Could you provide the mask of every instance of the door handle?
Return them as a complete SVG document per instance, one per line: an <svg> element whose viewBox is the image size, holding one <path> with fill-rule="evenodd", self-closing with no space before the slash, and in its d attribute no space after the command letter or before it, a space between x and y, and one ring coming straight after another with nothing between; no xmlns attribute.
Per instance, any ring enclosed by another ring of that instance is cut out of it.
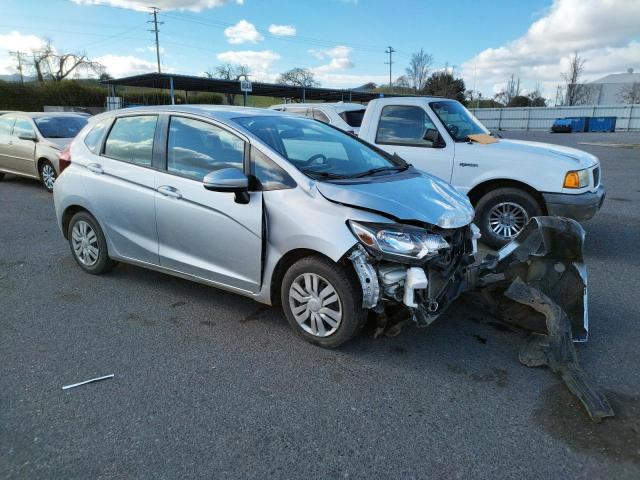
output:
<svg viewBox="0 0 640 480"><path fill-rule="evenodd" d="M182 198L182 195L179 190L178 191L175 187L169 186L161 186L157 188L158 192L165 196L173 198L178 199Z"/></svg>
<svg viewBox="0 0 640 480"><path fill-rule="evenodd" d="M91 163L87 165L87 169L94 173L99 174L105 173L101 165L96 163Z"/></svg>

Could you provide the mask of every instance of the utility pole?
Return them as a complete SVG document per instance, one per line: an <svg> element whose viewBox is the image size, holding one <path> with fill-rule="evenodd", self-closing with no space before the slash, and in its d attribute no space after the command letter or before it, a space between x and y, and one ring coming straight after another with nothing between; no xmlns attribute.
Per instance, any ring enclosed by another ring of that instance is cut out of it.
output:
<svg viewBox="0 0 640 480"><path fill-rule="evenodd" d="M148 31L155 33L155 41L157 60L158 73L161 73L160 53L159 40L159 35L158 37L159 32L158 25L164 24L164 22L158 22L157 18L157 14L160 8L154 7L149 7L151 10L151 15L153 16L153 20L146 21L149 23L153 23L154 28Z"/></svg>
<svg viewBox="0 0 640 480"><path fill-rule="evenodd" d="M15 56L17 60L18 64L18 70L20 77L20 81L23 86L24 82L23 73L22 60L22 56L26 53L19 51L10 51L9 54Z"/></svg>
<svg viewBox="0 0 640 480"><path fill-rule="evenodd" d="M389 65L389 84L391 91L393 91L392 74L392 65L393 63L392 58L392 54L396 51L390 46L388 46L388 48L389 49L385 50L385 53L389 54L389 62L384 62Z"/></svg>

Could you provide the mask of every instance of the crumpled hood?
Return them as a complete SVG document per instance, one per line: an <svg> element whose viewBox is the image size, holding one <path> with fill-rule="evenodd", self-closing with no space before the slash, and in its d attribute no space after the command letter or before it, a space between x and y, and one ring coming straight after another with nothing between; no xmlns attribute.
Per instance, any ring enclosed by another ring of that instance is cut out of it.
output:
<svg viewBox="0 0 640 480"><path fill-rule="evenodd" d="M43 144L60 150L64 150L69 143L74 139L72 138L45 138L47 139L43 139Z"/></svg>
<svg viewBox="0 0 640 480"><path fill-rule="evenodd" d="M533 155L541 155L549 157L554 157L560 160L571 162L574 169L588 168L596 164L598 161L597 157L587 152L573 148L545 143L519 140L514 140L500 139L498 142L482 146L487 149L486 153L489 154L500 151L508 154L511 159L516 160L524 154Z"/></svg>
<svg viewBox="0 0 640 480"><path fill-rule="evenodd" d="M418 221L438 226L442 228L457 228L470 224L474 217L474 210L467 197L456 191L452 186L438 178L412 170L390 176L374 177L361 183L316 182L317 188L323 196L331 201L358 208L373 210L390 215L402 221Z"/></svg>

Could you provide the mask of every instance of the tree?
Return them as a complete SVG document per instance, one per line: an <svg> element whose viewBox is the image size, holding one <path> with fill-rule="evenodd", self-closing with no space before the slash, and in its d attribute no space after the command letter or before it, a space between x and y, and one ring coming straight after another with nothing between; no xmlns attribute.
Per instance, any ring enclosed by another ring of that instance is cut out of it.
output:
<svg viewBox="0 0 640 480"><path fill-rule="evenodd" d="M277 80L277 84L304 87L316 87L321 84L315 80L313 72L306 68L299 68L297 67L280 74Z"/></svg>
<svg viewBox="0 0 640 480"><path fill-rule="evenodd" d="M527 96L529 100L529 107L547 107L546 99L542 95L539 84L537 84L535 90L529 93Z"/></svg>
<svg viewBox="0 0 640 480"><path fill-rule="evenodd" d="M500 102L508 106L512 106L511 104L513 100L517 97L521 96L521 86L519 77L516 79L512 73L505 87L502 91L495 95L495 99ZM521 99L519 102L522 103Z"/></svg>
<svg viewBox="0 0 640 480"><path fill-rule="evenodd" d="M631 83L624 87L620 93L620 100L627 104L640 104L640 83Z"/></svg>
<svg viewBox="0 0 640 480"><path fill-rule="evenodd" d="M409 78L405 75L401 75L403 76L398 77L394 83L395 86L402 89L407 89L411 88L411 84Z"/></svg>
<svg viewBox="0 0 640 480"><path fill-rule="evenodd" d="M99 79L100 81L104 81L113 80L114 77L109 74L109 73L105 71L99 75Z"/></svg>
<svg viewBox="0 0 640 480"><path fill-rule="evenodd" d="M564 94L564 105L569 106L594 103L598 85L590 85L579 82L583 73L586 60L581 57L577 51L576 50L570 60L568 71L560 74L565 83Z"/></svg>
<svg viewBox="0 0 640 480"><path fill-rule="evenodd" d="M454 99L464 103L466 90L464 82L461 78L455 78L453 74L446 70L433 73L425 82L423 93L427 95L438 96Z"/></svg>
<svg viewBox="0 0 640 480"><path fill-rule="evenodd" d="M228 63L217 66L211 71L204 72L208 78L213 78L225 80L238 81L242 78L246 78L249 74L249 67L246 65L235 65ZM231 105L235 105L235 99L236 95L231 93L224 94L227 104Z"/></svg>
<svg viewBox="0 0 640 480"><path fill-rule="evenodd" d="M84 52L70 53L59 53L48 40L43 48L32 53L31 66L35 72L38 81L42 82L46 80L61 81L69 77L72 73L76 74L81 72L88 73L100 74L104 72L104 66L97 62L90 60L88 56Z"/></svg>
<svg viewBox="0 0 640 480"><path fill-rule="evenodd" d="M410 87L412 87L416 92L424 89L428 76L429 69L433 62L433 55L426 53L421 47L420 51L412 54L409 66L405 70L407 79Z"/></svg>

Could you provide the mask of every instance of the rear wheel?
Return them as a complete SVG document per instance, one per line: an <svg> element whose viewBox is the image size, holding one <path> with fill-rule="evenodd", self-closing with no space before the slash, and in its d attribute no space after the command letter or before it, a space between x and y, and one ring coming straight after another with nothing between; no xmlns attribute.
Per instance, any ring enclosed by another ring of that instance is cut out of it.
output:
<svg viewBox="0 0 640 480"><path fill-rule="evenodd" d="M366 321L366 312L361 305L362 294L356 278L342 266L322 257L305 257L292 265L284 275L281 291L282 306L288 321L297 334L309 342L328 348L334 348L349 340L360 332Z"/></svg>
<svg viewBox="0 0 640 480"><path fill-rule="evenodd" d="M542 215L542 209L534 197L526 191L516 188L501 188L491 191L484 195L478 202L476 206L475 224L481 229L482 241L490 247L496 249L500 248L517 236L532 217Z"/></svg>
<svg viewBox="0 0 640 480"><path fill-rule="evenodd" d="M47 160L43 160L40 164L39 171L40 175L40 179L43 186L47 191L52 192L55 181L57 177L57 174L54 167L51 162Z"/></svg>
<svg viewBox="0 0 640 480"><path fill-rule="evenodd" d="M102 231L96 219L84 210L75 214L72 218L69 224L67 234L72 254L79 266L87 273L98 275L110 271L117 263L109 258L107 248L106 240Z"/></svg>

